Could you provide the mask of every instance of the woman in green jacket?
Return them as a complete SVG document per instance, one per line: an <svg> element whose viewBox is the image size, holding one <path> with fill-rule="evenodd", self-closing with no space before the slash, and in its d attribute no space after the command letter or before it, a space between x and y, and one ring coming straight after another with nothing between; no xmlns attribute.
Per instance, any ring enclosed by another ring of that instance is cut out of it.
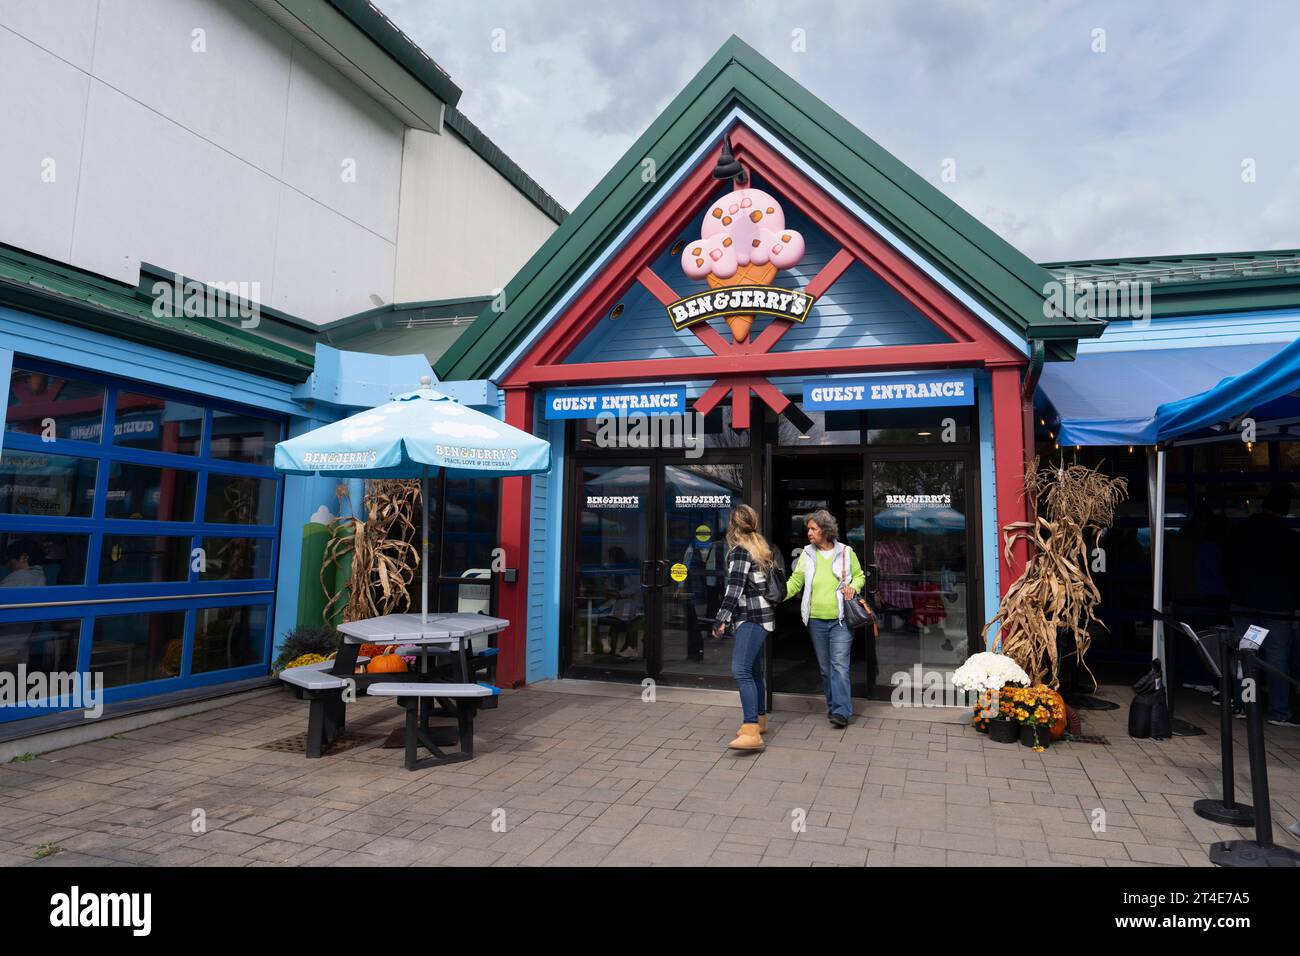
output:
<svg viewBox="0 0 1300 956"><path fill-rule="evenodd" d="M847 726L852 716L851 686L849 673L852 632L844 623L844 600L853 598L865 584L865 574L853 549L837 541L838 527L836 519L827 511L819 509L806 517L806 530L809 543L802 553L787 583L787 600L802 593L801 616L809 631L822 676L830 724L840 728Z"/></svg>

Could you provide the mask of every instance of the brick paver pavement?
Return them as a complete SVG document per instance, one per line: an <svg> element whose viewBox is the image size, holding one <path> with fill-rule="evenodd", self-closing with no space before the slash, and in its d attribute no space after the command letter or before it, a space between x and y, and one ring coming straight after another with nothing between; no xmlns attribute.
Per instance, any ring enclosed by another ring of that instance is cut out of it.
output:
<svg viewBox="0 0 1300 956"><path fill-rule="evenodd" d="M402 754L373 742L317 761L258 747L305 729L306 705L280 689L236 696L222 708L0 766L0 864L38 866L109 865L597 865L824 866L929 865L1208 865L1208 844L1250 834L1199 819L1190 810L1194 799L1219 795L1217 722L1203 697L1180 713L1212 731L1205 737L1136 742L1124 734L1125 710L1088 713L1084 732L1107 735L1111 745L1068 743L1039 753L979 736L956 710L901 710L870 702L847 730L836 730L797 699L775 714L766 752L740 756L724 748L740 721L734 693L660 688L656 703L642 702L639 687L565 682L544 683L503 695L499 709L481 714L474 761L411 773L401 768ZM1300 847L1284 828L1300 815L1300 731L1266 727L1277 841ZM350 730L385 733L403 720L393 703L366 699L350 708ZM1242 722L1236 721L1239 797L1250 800ZM36 860L43 844L60 850ZM194 832L200 812L207 832Z"/></svg>

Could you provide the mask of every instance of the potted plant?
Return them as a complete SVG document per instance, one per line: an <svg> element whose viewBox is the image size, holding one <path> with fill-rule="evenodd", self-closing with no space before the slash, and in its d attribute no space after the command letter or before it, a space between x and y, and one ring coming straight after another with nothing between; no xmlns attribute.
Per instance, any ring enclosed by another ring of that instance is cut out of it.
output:
<svg viewBox="0 0 1300 956"><path fill-rule="evenodd" d="M1012 688L1007 695L1007 703L1020 728L1020 742L1038 752L1045 750L1051 744L1051 731L1054 724L1064 718L1064 708L1059 696L1046 686L1041 684L1025 688Z"/></svg>
<svg viewBox="0 0 1300 956"><path fill-rule="evenodd" d="M978 731L987 732L993 741L1012 744L1018 737L1018 729L1005 702L1009 691L1027 686L1031 681L1024 670L1008 656L989 652L981 652L971 656L953 674L953 685L960 690L978 695L973 715L972 722Z"/></svg>

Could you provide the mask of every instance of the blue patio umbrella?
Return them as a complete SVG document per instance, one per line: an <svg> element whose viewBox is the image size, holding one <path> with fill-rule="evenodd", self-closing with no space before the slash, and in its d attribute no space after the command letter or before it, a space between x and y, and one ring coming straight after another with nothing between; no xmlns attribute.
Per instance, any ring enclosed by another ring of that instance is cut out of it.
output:
<svg viewBox="0 0 1300 956"><path fill-rule="evenodd" d="M512 476L542 473L550 469L550 443L466 406L431 388L431 380L425 375L418 390L400 395L391 401L275 445L275 469L290 474L359 478L421 478L422 486L422 623L427 621L428 573L428 478L442 470L455 477Z"/></svg>

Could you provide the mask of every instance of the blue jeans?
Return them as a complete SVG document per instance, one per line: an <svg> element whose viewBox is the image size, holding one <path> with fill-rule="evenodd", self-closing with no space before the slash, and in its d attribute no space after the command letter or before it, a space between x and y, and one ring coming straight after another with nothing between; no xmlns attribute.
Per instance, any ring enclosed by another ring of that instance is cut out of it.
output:
<svg viewBox="0 0 1300 956"><path fill-rule="evenodd" d="M829 715L836 714L848 719L852 714L850 668L850 654L852 646L852 632L839 621L811 618L807 624L822 676Z"/></svg>
<svg viewBox="0 0 1300 956"><path fill-rule="evenodd" d="M1300 680L1300 647L1296 647L1295 627L1292 621L1271 619L1262 614L1246 612L1234 606L1233 617L1235 635L1238 639L1250 625L1255 624L1267 629L1269 633L1259 651L1259 658L1294 678ZM1260 668L1262 683L1267 690L1266 720L1289 720L1293 714L1290 704L1291 685L1281 676ZM1241 703L1241 686L1238 682L1234 694L1234 701Z"/></svg>
<svg viewBox="0 0 1300 956"><path fill-rule="evenodd" d="M737 684L741 700L744 723L756 723L759 716L766 713L766 690L764 672L764 644L767 634L763 627L751 621L744 621L737 627L733 646L732 675Z"/></svg>

